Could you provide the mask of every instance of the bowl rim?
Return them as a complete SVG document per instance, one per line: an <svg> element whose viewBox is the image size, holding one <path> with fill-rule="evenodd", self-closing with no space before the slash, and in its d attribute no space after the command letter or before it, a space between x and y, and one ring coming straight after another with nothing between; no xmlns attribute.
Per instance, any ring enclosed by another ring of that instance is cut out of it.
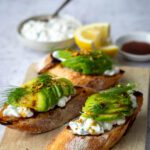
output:
<svg viewBox="0 0 150 150"><path fill-rule="evenodd" d="M126 54L132 56L133 57L137 57L139 58L144 57L142 58L146 57L150 57L150 54L139 55L126 52L122 50L120 50L120 53L122 53L126 55Z"/></svg>
<svg viewBox="0 0 150 150"><path fill-rule="evenodd" d="M124 40L124 38L129 38L127 37L131 38L130 40L131 42L133 38L133 40L135 39L136 41L147 42L147 41L143 39L143 40L138 39L140 40L138 40L133 37L136 36L149 36L150 38L150 32L138 31L137 32L133 32L125 34L119 37L115 40L115 44L118 45L119 49L119 53L120 53L126 57L127 57L129 58L130 56L130 59L134 60L134 58L140 59L144 58L142 59L146 58L144 59L150 59L150 54L146 54L140 55L129 53L122 50L122 48L123 44L127 42L129 40ZM150 43L150 40L149 41Z"/></svg>
<svg viewBox="0 0 150 150"><path fill-rule="evenodd" d="M135 32L130 32L126 34L124 34L116 38L115 43L120 39L125 37L138 35L139 36L145 35L146 37L146 35L150 36L150 32L142 31L133 31Z"/></svg>
<svg viewBox="0 0 150 150"><path fill-rule="evenodd" d="M71 40L75 39L74 38L74 34L72 35L73 36L64 40L54 41L40 41L32 40L28 39L22 35L21 30L23 25L30 20L38 18L50 17L52 15L50 14L41 14L39 15L35 15L27 18L23 20L18 24L17 28L17 32L19 36L25 40L29 41L27 42L32 42L40 44L49 44L53 43L54 44L65 42ZM78 26L78 27L82 26L82 23L77 19L73 16L66 14L60 14L58 15L64 17L69 18L75 21L75 22Z"/></svg>

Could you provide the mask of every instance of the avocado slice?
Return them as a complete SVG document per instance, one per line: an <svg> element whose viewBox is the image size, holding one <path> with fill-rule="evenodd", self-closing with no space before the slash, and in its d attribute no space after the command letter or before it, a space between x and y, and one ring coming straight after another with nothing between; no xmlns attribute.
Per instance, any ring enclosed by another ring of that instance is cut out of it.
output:
<svg viewBox="0 0 150 150"><path fill-rule="evenodd" d="M58 99L55 95L55 94L52 90L52 88L48 87L49 88L44 88L40 91L42 91L42 94L43 92L46 98L47 104L47 110L48 110L52 108L57 104L58 100Z"/></svg>
<svg viewBox="0 0 150 150"><path fill-rule="evenodd" d="M58 97L61 98L63 95L63 90L60 84L61 83L57 83L53 85L53 87L55 90Z"/></svg>
<svg viewBox="0 0 150 150"><path fill-rule="evenodd" d="M128 112L126 111L130 110L130 108L125 106L125 107L111 108L105 111L104 113L110 114L111 113L115 113Z"/></svg>
<svg viewBox="0 0 150 150"><path fill-rule="evenodd" d="M49 107L48 108L48 103L46 95L42 92L38 92L36 95L36 99L35 104L33 107L36 111L41 112L43 112L48 111Z"/></svg>
<svg viewBox="0 0 150 150"><path fill-rule="evenodd" d="M57 80L60 82L60 83L63 90L63 94L64 96L68 96L74 94L75 93L73 85L68 79L64 78L61 78Z"/></svg>
<svg viewBox="0 0 150 150"><path fill-rule="evenodd" d="M55 93L52 91L52 87L48 88L48 96L49 104L50 108L55 106L58 102L59 99L57 98Z"/></svg>
<svg viewBox="0 0 150 150"><path fill-rule="evenodd" d="M74 88L72 84L69 80L62 78L56 79L52 79L52 77L46 74L38 77L24 84L20 87L16 88L13 88L9 90L7 103L19 107L17 106L22 106L33 109L39 112L43 112L47 111L55 106L58 102L60 98L64 96L68 96L74 93Z"/></svg>
<svg viewBox="0 0 150 150"><path fill-rule="evenodd" d="M48 105L46 104L48 104L46 96L43 92L39 92L34 94L32 93L27 95L20 99L18 105L21 106L31 108L39 112L47 111L48 109Z"/></svg>
<svg viewBox="0 0 150 150"><path fill-rule="evenodd" d="M108 121L108 122L119 119L121 116L122 115L115 113L117 114L101 114L99 115L95 118L93 118L97 121L102 121L103 122Z"/></svg>
<svg viewBox="0 0 150 150"><path fill-rule="evenodd" d="M127 92L129 88L128 89L128 85L122 85L121 88L118 86L111 89L106 90L99 93L94 94L88 98L86 102L84 107L82 108L83 114L82 112L82 116L88 118L92 118L98 121L111 121L124 117L132 115L134 110L132 107L132 103L130 99L130 95ZM123 88L124 90L121 89ZM132 90L132 87L131 88Z"/></svg>
<svg viewBox="0 0 150 150"><path fill-rule="evenodd" d="M51 89L57 99L59 99L59 95L61 94L58 94L56 89L54 85L51 87ZM58 91L59 93L59 90Z"/></svg>
<svg viewBox="0 0 150 150"><path fill-rule="evenodd" d="M52 54L53 57L61 61L63 61L67 59L72 57L72 51L64 50L57 50L59 51L54 51Z"/></svg>

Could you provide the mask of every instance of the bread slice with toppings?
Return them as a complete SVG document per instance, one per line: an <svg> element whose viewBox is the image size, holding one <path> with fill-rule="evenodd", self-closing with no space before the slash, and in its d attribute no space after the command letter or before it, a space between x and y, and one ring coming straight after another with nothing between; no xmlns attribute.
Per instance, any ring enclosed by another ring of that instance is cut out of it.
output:
<svg viewBox="0 0 150 150"><path fill-rule="evenodd" d="M117 73L111 76L105 75L86 75L79 72L75 71L72 69L65 67L56 59L49 54L50 55L47 55L45 59L37 66L38 70L37 72L40 74L47 72L51 74L53 74L60 77L64 77L70 80L75 85L80 86L84 86L88 87L93 88L98 91L101 90L103 90L113 86L118 83L123 76L124 72L124 71L120 69Z"/></svg>
<svg viewBox="0 0 150 150"><path fill-rule="evenodd" d="M43 74L25 83L19 87L13 87L4 91L6 100L0 111L0 123L8 127L24 131L31 133L40 133L49 131L54 129L60 126L79 115L87 97L95 92L94 90L89 88L75 87L68 79L64 78L56 78L51 76L47 74Z"/></svg>
<svg viewBox="0 0 150 150"><path fill-rule="evenodd" d="M71 100L67 102L66 106L62 108L57 106L53 109L50 110L46 112L35 112L33 117L27 118L23 118L9 117L3 116L3 108L0 112L0 124L7 126L7 127L19 130L28 132L29 133L41 133L49 131L61 126L62 125L74 118L80 115L80 112L84 104L87 97L96 92L89 88L75 87L76 91L76 93L75 95L71 97Z"/></svg>
<svg viewBox="0 0 150 150"><path fill-rule="evenodd" d="M60 134L56 137L54 141L47 146L47 150L108 150L112 148L122 137L129 129L132 125L137 116L141 109L143 101L143 97L142 93L138 92L135 92L133 93L137 100L137 107L131 116L126 118L126 122L123 124L114 126L112 130L104 132L103 134L97 135L87 135L85 136L81 135L77 135L73 134L71 129L67 127L62 130Z"/></svg>

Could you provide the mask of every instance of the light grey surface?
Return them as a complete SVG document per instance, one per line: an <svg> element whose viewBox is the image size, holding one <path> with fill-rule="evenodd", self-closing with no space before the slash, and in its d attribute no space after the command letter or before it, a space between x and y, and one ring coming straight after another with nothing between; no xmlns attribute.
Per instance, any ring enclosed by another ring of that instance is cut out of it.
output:
<svg viewBox="0 0 150 150"><path fill-rule="evenodd" d="M33 62L43 57L45 54L36 52L24 47L19 41L16 33L16 29L19 22L26 18L37 14L37 15L45 13L45 14L53 12L62 0L0 0L0 86L4 86L12 84L18 84L22 82L26 71L29 65ZM68 14L72 15L84 23L101 22L110 22L112 26L112 36L114 40L121 35L131 32L136 31L145 31L150 32L150 0L73 0L73 2L68 5L62 12ZM150 67L150 62L140 63L131 62L126 60L119 57L119 64L122 65L137 66L146 67ZM148 134L150 138L150 130L148 130Z"/></svg>

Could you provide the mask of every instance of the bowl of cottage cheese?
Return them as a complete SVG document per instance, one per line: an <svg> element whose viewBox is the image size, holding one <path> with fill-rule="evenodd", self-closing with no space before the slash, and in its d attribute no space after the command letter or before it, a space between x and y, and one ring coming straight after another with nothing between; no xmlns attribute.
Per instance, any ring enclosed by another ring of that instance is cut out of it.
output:
<svg viewBox="0 0 150 150"><path fill-rule="evenodd" d="M18 27L18 34L20 39L24 45L32 49L42 51L52 51L58 49L62 49L72 47L74 44L74 32L77 28L81 26L81 22L78 21L78 20L71 16L67 15L60 15L56 17L52 18L51 17L50 15L42 15L38 16L34 16L27 19L21 22Z"/></svg>

